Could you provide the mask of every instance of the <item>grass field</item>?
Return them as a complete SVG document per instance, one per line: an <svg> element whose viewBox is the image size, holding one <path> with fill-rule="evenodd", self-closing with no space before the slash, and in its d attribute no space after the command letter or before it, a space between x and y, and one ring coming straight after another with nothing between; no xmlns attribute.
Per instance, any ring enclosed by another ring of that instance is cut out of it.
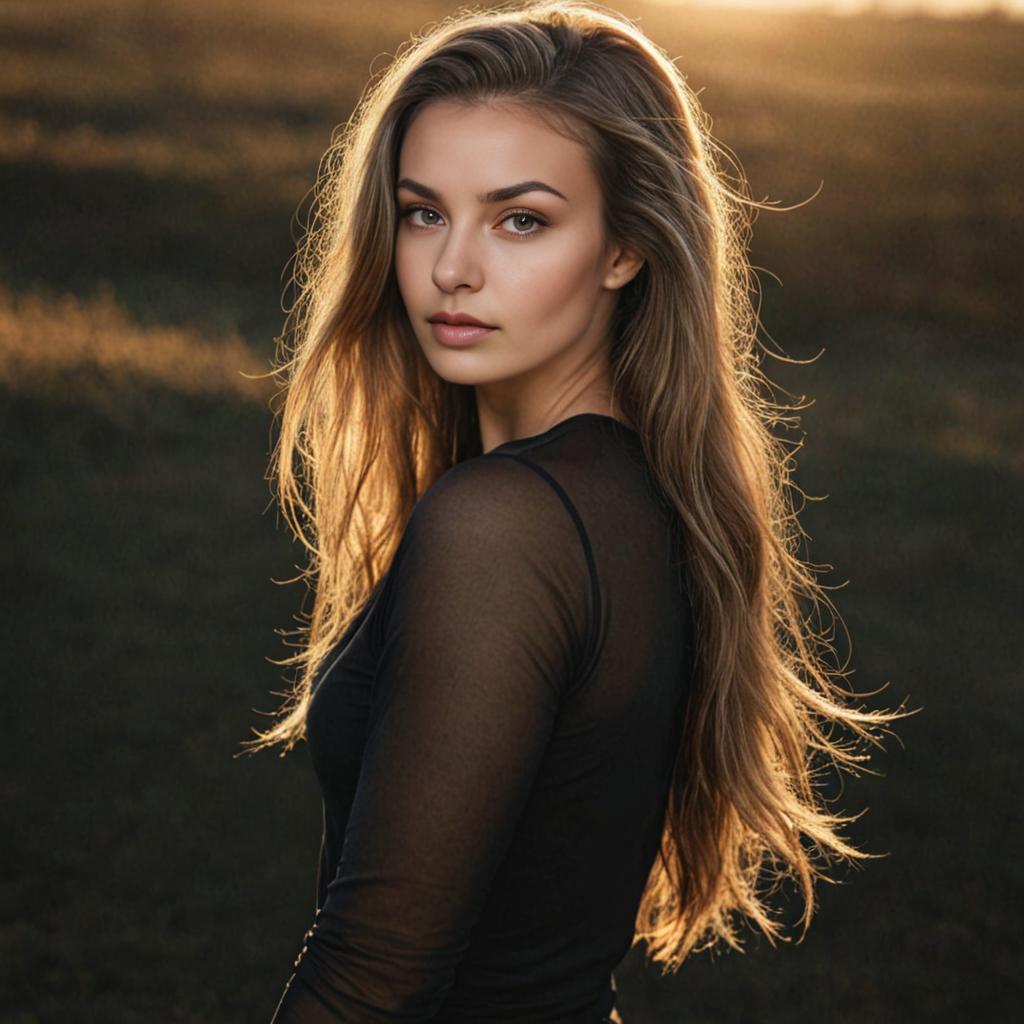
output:
<svg viewBox="0 0 1024 1024"><path fill-rule="evenodd" d="M271 435L270 383L245 378L268 369L298 211L335 125L346 120L367 78L412 33L454 8L424 2L375 5L373 23L357 21L354 5L316 2L56 2L0 5L0 456L3 475L5 703L12 717L3 776L7 852L0 921L0 1020L30 1022L233 1022L269 1020L312 918L321 806L307 755L232 757L282 689L280 630L293 627L302 589L273 582L291 577L303 556L277 518L264 474ZM869 810L851 832L862 847L889 855L821 890L821 912L803 944L695 959L664 979L634 950L616 973L625 1024L1003 1021L1019 1003L1021 673L1017 649L1022 594L1019 522L1024 483L1019 255L1024 239L1021 24L703 12L620 4L682 67L751 181L752 195L790 206L821 193L794 212L759 215L751 258L763 272L762 321L791 357L822 356L806 367L768 361L767 372L794 394L810 397L798 482L816 501L802 514L813 561L836 566L827 578L853 639L854 684L923 707L875 762L883 776L848 780L841 806Z"/></svg>

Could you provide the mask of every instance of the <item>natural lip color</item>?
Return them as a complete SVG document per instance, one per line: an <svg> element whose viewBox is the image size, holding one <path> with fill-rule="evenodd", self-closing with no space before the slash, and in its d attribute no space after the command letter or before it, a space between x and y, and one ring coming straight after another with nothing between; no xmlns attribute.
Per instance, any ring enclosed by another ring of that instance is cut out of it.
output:
<svg viewBox="0 0 1024 1024"><path fill-rule="evenodd" d="M454 326L475 326L491 328L493 329L496 325L491 325L481 321L469 314L460 312L452 313L448 313L445 311L439 311L428 318L429 322L433 323L437 322L448 323Z"/></svg>
<svg viewBox="0 0 1024 1024"><path fill-rule="evenodd" d="M442 322L431 322L431 328L435 338L443 344L455 346L463 346L471 344L480 338L494 330L496 328L466 324L450 324Z"/></svg>

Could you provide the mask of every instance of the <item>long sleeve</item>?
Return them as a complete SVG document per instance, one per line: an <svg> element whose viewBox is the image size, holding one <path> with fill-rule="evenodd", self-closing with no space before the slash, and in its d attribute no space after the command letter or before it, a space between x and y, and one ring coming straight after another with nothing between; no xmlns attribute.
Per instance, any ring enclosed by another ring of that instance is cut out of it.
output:
<svg viewBox="0 0 1024 1024"><path fill-rule="evenodd" d="M513 456L481 456L450 469L421 499L409 521L375 612L380 648L365 749L340 862L271 1024L324 1024L432 1020L449 992L494 878L511 843L543 759L566 689L587 665L594 645L594 577L582 524L565 492L542 470Z"/></svg>

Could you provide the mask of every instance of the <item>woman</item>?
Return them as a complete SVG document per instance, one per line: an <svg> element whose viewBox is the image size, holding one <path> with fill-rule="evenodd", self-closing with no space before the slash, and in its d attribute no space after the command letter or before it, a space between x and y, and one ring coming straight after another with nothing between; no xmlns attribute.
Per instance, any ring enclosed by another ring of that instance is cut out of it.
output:
<svg viewBox="0 0 1024 1024"><path fill-rule="evenodd" d="M812 750L849 765L864 758L831 737L834 723L869 741L895 714L850 708L826 661L828 640L808 630L798 597L829 603L793 549L798 535L786 497L788 463L757 368L738 197L717 176L696 101L671 62L626 19L589 3L547 3L453 16L395 60L330 153L317 220L300 254L294 343L280 366L288 385L275 455L283 510L310 549L316 596L301 652L281 663L303 666L279 720L250 746L307 740L325 804L315 921L273 1019L278 1024L399 1021L617 1022L613 969L637 940L669 968L717 939L739 948L734 917L745 916L774 940L781 932L759 888L770 865L800 879L809 924L817 866L803 840L824 854L859 858L812 787Z"/></svg>

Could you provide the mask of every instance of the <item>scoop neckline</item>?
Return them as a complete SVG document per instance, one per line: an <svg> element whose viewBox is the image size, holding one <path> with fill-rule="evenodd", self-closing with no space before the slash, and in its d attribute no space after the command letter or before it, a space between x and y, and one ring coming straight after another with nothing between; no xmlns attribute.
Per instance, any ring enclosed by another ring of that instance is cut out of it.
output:
<svg viewBox="0 0 1024 1024"><path fill-rule="evenodd" d="M604 422L613 428L617 428L630 439L639 442L640 436L638 432L613 416L594 412L580 412L554 424L542 432L521 438L512 439L497 446L484 454L491 454L500 450L516 446L522 446L543 441L555 436L574 424L584 420Z"/></svg>

